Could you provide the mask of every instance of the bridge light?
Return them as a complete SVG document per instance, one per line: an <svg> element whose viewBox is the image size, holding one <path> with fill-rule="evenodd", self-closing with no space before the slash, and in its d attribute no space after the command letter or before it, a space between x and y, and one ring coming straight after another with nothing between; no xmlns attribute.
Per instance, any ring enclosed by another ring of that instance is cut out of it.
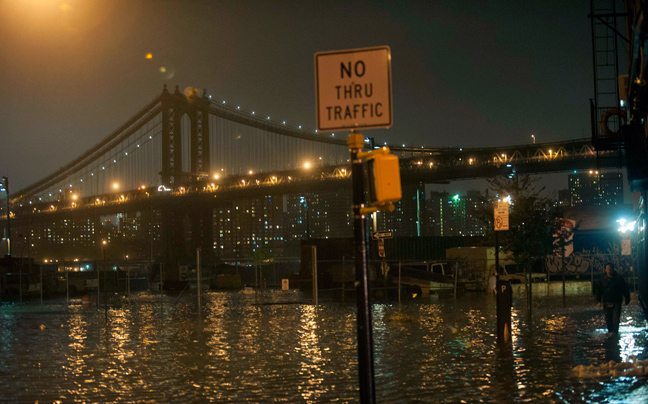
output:
<svg viewBox="0 0 648 404"><path fill-rule="evenodd" d="M310 163L308 162L307 161L304 165L304 166L306 169L310 168Z"/></svg>
<svg viewBox="0 0 648 404"><path fill-rule="evenodd" d="M73 194L72 197L73 200L77 200L77 195L75 194Z"/></svg>
<svg viewBox="0 0 648 404"><path fill-rule="evenodd" d="M253 170L249 170L248 174L249 172L249 175L251 175L253 174Z"/></svg>
<svg viewBox="0 0 648 404"><path fill-rule="evenodd" d="M589 170L589 174L593 174L593 170Z"/></svg>
<svg viewBox="0 0 648 404"><path fill-rule="evenodd" d="M219 179L219 175L218 174L214 174L214 179Z"/></svg>
<svg viewBox="0 0 648 404"><path fill-rule="evenodd" d="M118 183L113 183L113 187L114 189L118 189L119 186Z"/></svg>

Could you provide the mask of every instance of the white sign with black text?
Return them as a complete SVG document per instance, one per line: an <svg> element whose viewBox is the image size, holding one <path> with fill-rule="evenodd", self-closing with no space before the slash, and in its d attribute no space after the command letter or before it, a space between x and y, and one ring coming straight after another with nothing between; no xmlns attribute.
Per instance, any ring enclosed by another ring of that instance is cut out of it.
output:
<svg viewBox="0 0 648 404"><path fill-rule="evenodd" d="M321 52L315 54L316 95L317 109L317 127L319 131L329 131L349 129L387 128L392 125L391 57L390 48L386 46L368 48Z"/></svg>
<svg viewBox="0 0 648 404"><path fill-rule="evenodd" d="M495 231L502 231L509 230L509 202L497 202L494 211L494 227Z"/></svg>

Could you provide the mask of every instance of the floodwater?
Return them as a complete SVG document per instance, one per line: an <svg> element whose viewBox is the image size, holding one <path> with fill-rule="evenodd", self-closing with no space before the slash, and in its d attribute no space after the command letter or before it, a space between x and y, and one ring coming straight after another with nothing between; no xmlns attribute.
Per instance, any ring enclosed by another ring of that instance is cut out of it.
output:
<svg viewBox="0 0 648 404"><path fill-rule="evenodd" d="M209 292L203 296L202 318L197 317L196 295L162 296L143 293L132 297L130 304L110 307L107 318L103 309L55 304L0 308L0 402L237 402L286 402L291 403L358 402L355 309L353 303L324 302L317 307L302 303L306 298L295 291L266 291L259 294ZM568 402L648 402L648 377L631 373L641 373L640 364L629 364L625 374L600 369L608 361L627 362L648 360L646 324L636 304L624 307L620 337L610 337L605 334L603 317L590 296L568 296L564 307L561 297L535 297L532 322L527 317L523 298L515 298L513 313L512 347L501 349L496 346L495 325L495 298L481 294L467 294L459 299L434 297L397 304L374 304L375 375L377 403ZM574 372L577 365L593 365L588 371Z"/></svg>

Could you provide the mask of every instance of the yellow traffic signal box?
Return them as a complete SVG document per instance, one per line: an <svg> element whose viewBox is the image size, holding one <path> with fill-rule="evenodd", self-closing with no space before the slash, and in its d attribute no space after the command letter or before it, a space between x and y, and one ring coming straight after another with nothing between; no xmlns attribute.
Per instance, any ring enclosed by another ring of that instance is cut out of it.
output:
<svg viewBox="0 0 648 404"><path fill-rule="evenodd" d="M399 201L402 195L398 157L389 153L389 148L384 147L370 153L367 157L368 178L369 192L369 206L382 206Z"/></svg>

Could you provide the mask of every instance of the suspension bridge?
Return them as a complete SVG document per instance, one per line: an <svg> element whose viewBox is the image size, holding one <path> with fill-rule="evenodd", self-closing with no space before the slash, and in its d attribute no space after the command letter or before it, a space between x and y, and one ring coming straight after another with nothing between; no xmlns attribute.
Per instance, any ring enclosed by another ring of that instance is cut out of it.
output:
<svg viewBox="0 0 648 404"><path fill-rule="evenodd" d="M44 178L10 195L11 215L15 233L28 234L39 256L54 253L55 247L80 248L80 254L90 255L109 234L100 222L111 215L134 218L129 242L124 228L119 229L124 244L138 240L150 245L148 255L173 260L199 247L209 255L215 250L214 238L225 215L216 217L215 210L229 209L234 201L311 193L334 192L351 188L346 139L339 135L310 132L213 99L204 91L200 96L195 89L169 91L165 86L162 93L116 130L77 158ZM581 140L482 148L435 148L384 143L400 157L402 183L407 193L409 184L444 183L455 180L485 178L516 173L544 173L620 166L622 160L610 152L597 152L589 140ZM277 232L253 236L252 240L284 240L287 223L282 223L284 237ZM280 227L266 218L260 228ZM381 148L370 138L366 138L367 148Z"/></svg>

